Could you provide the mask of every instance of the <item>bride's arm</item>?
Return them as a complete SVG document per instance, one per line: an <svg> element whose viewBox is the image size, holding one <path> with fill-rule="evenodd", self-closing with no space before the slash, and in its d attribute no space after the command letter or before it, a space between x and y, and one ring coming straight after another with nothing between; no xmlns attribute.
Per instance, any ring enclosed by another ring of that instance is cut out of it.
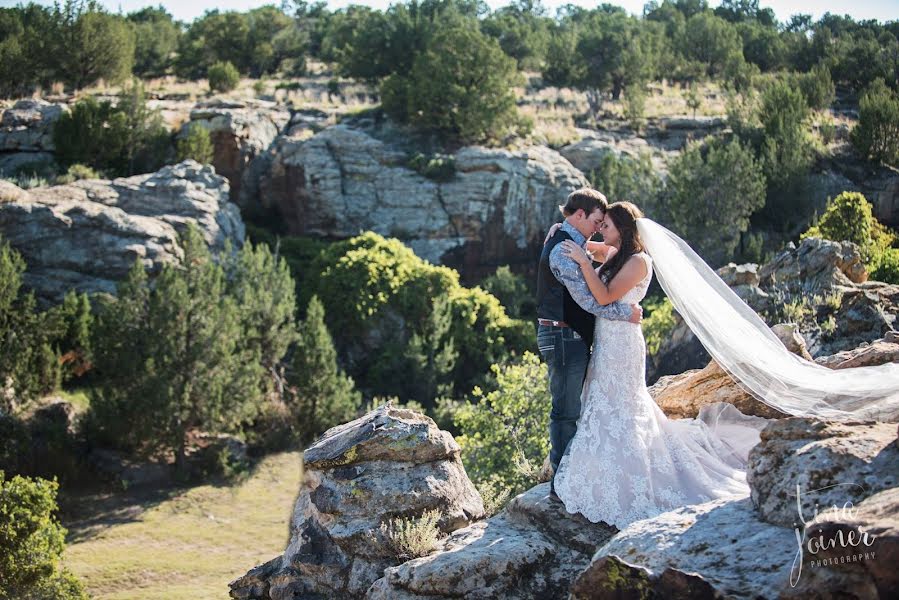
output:
<svg viewBox="0 0 899 600"><path fill-rule="evenodd" d="M588 241L586 244L586 251L591 254L595 262L604 263L613 257L617 249L602 242Z"/></svg>
<svg viewBox="0 0 899 600"><path fill-rule="evenodd" d="M562 242L564 252L579 264L589 289L599 304L606 305L613 303L621 298L646 276L647 270L646 263L642 259L631 257L608 284L604 283L593 268L591 259L579 245L569 241Z"/></svg>

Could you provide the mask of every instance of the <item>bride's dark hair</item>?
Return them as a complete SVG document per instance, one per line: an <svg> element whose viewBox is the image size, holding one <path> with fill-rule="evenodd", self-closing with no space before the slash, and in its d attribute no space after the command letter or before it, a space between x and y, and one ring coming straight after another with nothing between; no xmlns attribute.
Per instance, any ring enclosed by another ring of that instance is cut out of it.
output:
<svg viewBox="0 0 899 600"><path fill-rule="evenodd" d="M637 231L636 220L644 216L641 210L631 202L622 201L610 204L606 212L605 218L611 218L621 238L619 248L612 258L601 266L599 272L600 278L606 283L610 282L632 255L643 251L643 244Z"/></svg>

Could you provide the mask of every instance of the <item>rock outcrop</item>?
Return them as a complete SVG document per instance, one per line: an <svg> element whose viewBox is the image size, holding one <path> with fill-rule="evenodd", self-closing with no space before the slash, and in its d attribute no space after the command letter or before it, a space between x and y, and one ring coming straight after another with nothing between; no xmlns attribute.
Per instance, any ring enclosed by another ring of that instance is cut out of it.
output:
<svg viewBox="0 0 899 600"><path fill-rule="evenodd" d="M455 532L437 553L386 569L383 577L373 584L366 597L372 600L418 600L446 598L504 598L509 600L539 598L566 598L574 578L589 564L592 554L616 532L615 528L602 523L593 524L580 515L569 515L559 502L549 498L549 484L543 483L517 497L498 515Z"/></svg>
<svg viewBox="0 0 899 600"><path fill-rule="evenodd" d="M467 476L460 460L460 449L449 433L439 430L431 418L412 411L384 406L358 419L329 430L304 454L305 480L293 512L290 541L285 553L231 583L231 597L244 599L324 598L328 597L361 598L371 584L382 576L384 569L403 562L390 548L380 528L381 524L398 517L417 517L427 510L439 509L442 516L438 524L441 532L450 533L484 516L482 500Z"/></svg>
<svg viewBox="0 0 899 600"><path fill-rule="evenodd" d="M679 154L691 140L699 140L722 130L726 125L725 120L719 117L694 117L684 116L653 119L647 120L645 131L638 136L629 125L623 122L619 128L607 128L595 130L578 129L581 139L560 149L560 153L582 172L586 173L599 168L605 155L611 153L637 159L642 154L649 154L656 172L663 177L667 176L667 163Z"/></svg>
<svg viewBox="0 0 899 600"><path fill-rule="evenodd" d="M752 490L751 496L760 517L767 522L789 528L801 520L797 510L802 510L802 520L810 521L817 511L850 502L857 504L873 493L899 486L899 447L896 424L872 422L832 422L811 418L790 418L772 422L761 434L761 442L751 451L747 479ZM801 495L797 498L797 487L802 489Z"/></svg>
<svg viewBox="0 0 899 600"><path fill-rule="evenodd" d="M0 177L4 174L11 175L19 168L30 163L40 163L52 161L55 148L52 137L52 126L67 109L64 105L33 99L26 99L17 101L11 108L4 110L0 116Z"/></svg>
<svg viewBox="0 0 899 600"><path fill-rule="evenodd" d="M253 195L258 191L255 187L255 177L251 177L250 190L243 191L244 180L248 175L248 168L253 160L268 149L277 136L292 118L288 108L269 102L255 101L251 103L213 101L198 104L190 113L190 122L185 124L180 135L185 135L192 127L203 127L209 131L214 150L213 165L217 173L227 178L230 184L231 199L235 201L248 194Z"/></svg>
<svg viewBox="0 0 899 600"><path fill-rule="evenodd" d="M291 233L343 239L367 230L404 240L421 258L459 268L467 278L487 274L503 262L518 263L532 267L547 229L559 216L557 207L571 191L587 184L583 175L555 151L537 146L514 151L466 146L452 155L456 172L446 181L431 180L409 167L406 153L356 128L340 124L307 138L308 129L300 128L301 135L280 137L262 162L269 164L259 179L259 201L280 214Z"/></svg>
<svg viewBox="0 0 899 600"><path fill-rule="evenodd" d="M228 239L236 249L241 246L246 234L237 206L228 201L228 182L211 168L190 160L176 165L167 166L155 173L111 180L83 180L68 185L22 190L8 183L0 187L0 236L22 255L28 267L23 276L23 284L34 290L42 304L60 302L68 290L115 293L117 281L124 278L136 258L140 258L151 274L157 274L164 262L174 262L181 252L177 237L191 221L198 226L214 252L221 251Z"/></svg>

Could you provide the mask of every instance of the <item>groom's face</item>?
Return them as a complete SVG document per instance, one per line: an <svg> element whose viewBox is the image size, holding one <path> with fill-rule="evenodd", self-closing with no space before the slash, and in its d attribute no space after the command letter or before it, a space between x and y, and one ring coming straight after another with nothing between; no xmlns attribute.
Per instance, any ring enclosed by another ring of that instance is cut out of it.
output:
<svg viewBox="0 0 899 600"><path fill-rule="evenodd" d="M603 220L604 214L602 210L596 209L588 215L583 210L584 217L578 220L574 223L577 229L588 239L597 232L598 232Z"/></svg>

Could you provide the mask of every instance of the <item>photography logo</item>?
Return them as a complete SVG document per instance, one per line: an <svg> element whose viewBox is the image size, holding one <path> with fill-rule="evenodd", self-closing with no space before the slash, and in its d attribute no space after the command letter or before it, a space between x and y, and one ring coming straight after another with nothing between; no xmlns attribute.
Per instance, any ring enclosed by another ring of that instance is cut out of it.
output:
<svg viewBox="0 0 899 600"><path fill-rule="evenodd" d="M811 568L843 565L875 558L875 552L870 549L876 537L866 531L858 522L858 511L851 501L845 501L841 507L835 504L820 512L819 505L815 502L813 515L804 514L802 503L802 491L798 483L796 489L796 498L799 521L793 525L798 548L790 572L790 583L793 588L797 585L801 576L805 553L811 555L807 565ZM814 494L842 486L847 487L847 493L853 489L865 492L865 487L852 483L836 484L806 491L805 494ZM828 523L835 523L841 525L825 535L822 525Z"/></svg>

